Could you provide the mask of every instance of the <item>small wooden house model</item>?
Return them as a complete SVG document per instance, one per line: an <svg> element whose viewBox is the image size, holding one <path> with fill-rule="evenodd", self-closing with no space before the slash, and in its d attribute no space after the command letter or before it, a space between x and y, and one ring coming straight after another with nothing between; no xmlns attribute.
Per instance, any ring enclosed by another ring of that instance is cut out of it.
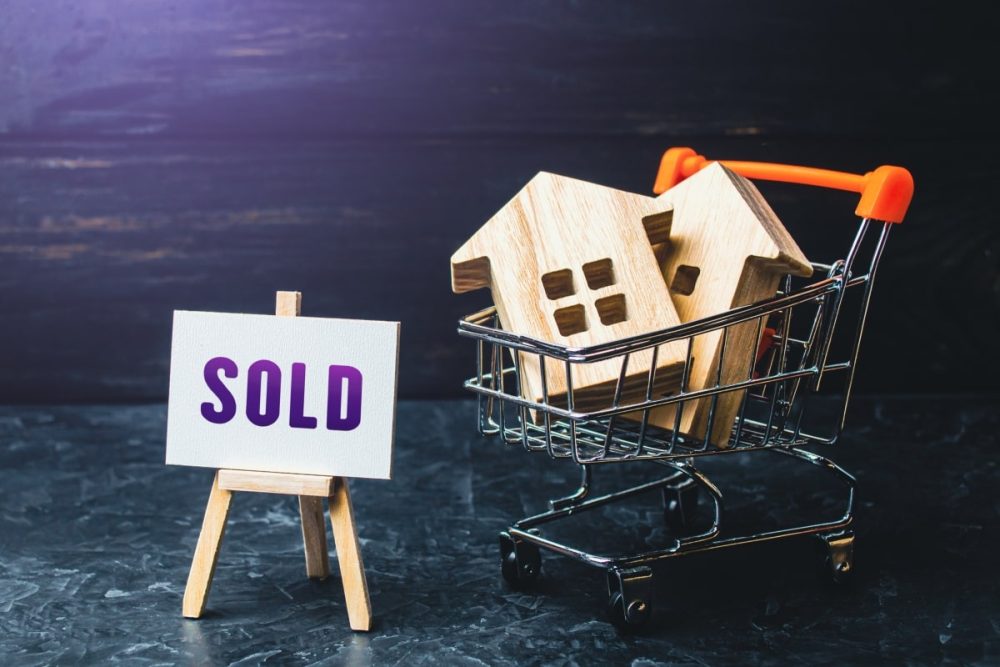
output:
<svg viewBox="0 0 1000 667"><path fill-rule="evenodd" d="M503 328L522 335L561 345L582 346L609 342L674 326L680 323L652 247L670 241L672 218L669 199L647 197L543 172L538 174L451 257L452 289L458 293L489 287ZM609 406L621 371L621 359L573 364L572 375L574 407L581 410ZM683 343L675 342L661 346L657 353L655 390L658 395L673 393L678 387L686 353ZM621 398L622 403L644 398L652 354L649 350L632 355ZM521 394L537 401L543 397L542 369L538 356L521 354ZM566 404L567 381L564 363L548 358L545 364L545 386L550 404Z"/></svg>
<svg viewBox="0 0 1000 667"><path fill-rule="evenodd" d="M680 318L686 323L774 296L784 274L810 276L812 266L752 182L716 162L668 190L656 200L661 208L673 207L670 251L663 258L663 275ZM758 345L756 320L730 327L726 338L720 383L724 385L748 379L751 355L755 354ZM722 331L695 336L687 390L692 391L715 386L722 343ZM719 394L710 442L722 446L727 441L743 396L743 390ZM680 431L704 438L712 402L710 397L688 402L683 408ZM671 430L675 424L675 406L668 406L652 411L649 422Z"/></svg>

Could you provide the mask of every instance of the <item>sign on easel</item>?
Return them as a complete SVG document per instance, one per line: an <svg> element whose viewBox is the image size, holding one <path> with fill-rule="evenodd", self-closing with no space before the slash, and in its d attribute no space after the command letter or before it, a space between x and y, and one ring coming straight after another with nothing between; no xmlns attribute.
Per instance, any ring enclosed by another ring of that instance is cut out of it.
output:
<svg viewBox="0 0 1000 667"><path fill-rule="evenodd" d="M234 490L298 495L308 577L323 578L330 574L322 498L327 498L351 629L370 630L371 608L346 477L390 478L394 434L399 333L399 323L300 317L301 293L277 292L276 316L175 311L167 431L166 463L217 468L184 595L183 616L196 619L203 614Z"/></svg>

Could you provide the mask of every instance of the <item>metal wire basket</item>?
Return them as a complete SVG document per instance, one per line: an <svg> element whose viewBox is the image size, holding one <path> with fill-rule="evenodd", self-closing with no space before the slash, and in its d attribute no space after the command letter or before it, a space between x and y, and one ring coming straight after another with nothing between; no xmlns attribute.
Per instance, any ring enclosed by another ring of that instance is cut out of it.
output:
<svg viewBox="0 0 1000 667"><path fill-rule="evenodd" d="M624 629L643 625L652 610L653 563L677 555L799 535L816 535L823 540L832 577L843 582L853 571L854 478L835 463L802 448L836 443L843 428L875 276L893 222L901 221L912 192L898 191L910 175L899 167L883 167L864 176L762 163L723 163L747 176L858 190L862 195L861 222L845 257L828 264L813 263L815 281L786 276L772 298L672 328L590 347L563 347L504 330L493 307L461 319L457 332L476 343L476 373L464 386L478 396L479 433L502 438L505 444L581 465L581 485L572 495L551 501L549 511L514 522L500 537L502 574L511 585L522 586L537 578L540 568L540 547L607 570L611 620ZM836 519L732 537L721 536L724 505L721 490L694 465L699 457L760 451L774 452L827 470L846 486L846 507ZM543 536L538 526L657 489L663 492L664 511L675 542L662 550L631 554L597 555ZM596 409L576 409L573 386L574 371L579 365L610 360L620 363L620 373L609 405ZM668 467L665 477L591 499L592 468L597 464L652 461ZM654 392L658 346L680 340L688 350L679 390L665 397ZM696 338L721 334L715 386L690 390L688 380ZM726 340L735 326L756 327L756 340L765 341L748 358L737 360L747 371L741 379L723 383L722 367L735 362L726 358ZM727 442L721 445L711 442L719 395L738 390L744 395ZM660 170L672 171L675 180L695 171L707 162L688 149L670 149ZM526 355L536 355L542 375L542 400L526 398L521 386L521 366ZM681 433L682 414L697 401L711 401L704 437ZM633 359L651 349L645 392L622 392L626 377L636 372ZM555 360L565 372L566 394L553 401L547 392L546 360ZM838 396L836 411L823 410L819 420L809 419L809 402L820 391ZM692 534L692 512L700 496L712 502L710 526ZM675 405L675 427L661 428L650 424L650 410ZM872 176L889 169L894 191Z"/></svg>

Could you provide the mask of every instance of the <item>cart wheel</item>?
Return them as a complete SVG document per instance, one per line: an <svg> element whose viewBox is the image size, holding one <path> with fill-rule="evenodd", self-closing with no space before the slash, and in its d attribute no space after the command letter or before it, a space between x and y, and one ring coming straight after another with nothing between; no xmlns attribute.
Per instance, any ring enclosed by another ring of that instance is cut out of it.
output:
<svg viewBox="0 0 1000 667"><path fill-rule="evenodd" d="M533 543L522 541L516 541L506 532L500 533L501 570L502 576L512 588L522 588L537 579L541 569L541 560L539 548Z"/></svg>
<svg viewBox="0 0 1000 667"><path fill-rule="evenodd" d="M637 599L630 601L627 608L622 593L615 593L609 600L609 614L612 624L622 632L634 632L645 626L650 616L652 606L649 602Z"/></svg>
<svg viewBox="0 0 1000 667"><path fill-rule="evenodd" d="M628 570L612 568L608 572L609 599L608 611L611 622L622 632L634 632L644 627L651 617L652 609L652 572L647 566Z"/></svg>
<svg viewBox="0 0 1000 667"><path fill-rule="evenodd" d="M694 483L689 481L676 487L663 487L664 514L665 520L672 533L679 536L688 534L692 528L695 510L698 502L698 486Z"/></svg>
<svg viewBox="0 0 1000 667"><path fill-rule="evenodd" d="M853 580L855 568L854 561L854 534L851 530L841 533L830 535L820 535L819 537L825 546L822 562L825 574L837 585L847 585Z"/></svg>

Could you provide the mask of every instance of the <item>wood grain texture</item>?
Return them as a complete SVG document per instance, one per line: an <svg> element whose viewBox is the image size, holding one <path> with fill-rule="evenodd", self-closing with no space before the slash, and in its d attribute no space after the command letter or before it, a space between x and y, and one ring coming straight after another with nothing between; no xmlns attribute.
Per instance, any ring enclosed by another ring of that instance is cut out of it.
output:
<svg viewBox="0 0 1000 667"><path fill-rule="evenodd" d="M544 172L535 176L451 257L452 289L458 293L489 287L505 330L565 346L581 347L613 341L678 325L680 320L660 275L652 245L670 240L670 206L663 201ZM621 370L621 360L572 365L574 408L589 408L610 405ZM546 388L552 403L565 404L568 382L563 362L546 358L544 387L538 356L521 354L522 393L540 401ZM672 343L659 347L657 362L658 392L671 393L678 386L686 352L682 344ZM633 354L621 397L625 402L645 395L652 350Z"/></svg>
<svg viewBox="0 0 1000 667"><path fill-rule="evenodd" d="M218 472L218 478L221 488L232 491L258 492L304 496L327 497L332 493L336 478L328 476L250 471L223 469Z"/></svg>
<svg viewBox="0 0 1000 667"><path fill-rule="evenodd" d="M232 499L232 493L220 486L220 470L214 478L207 504L202 525L191 566L183 598L182 613L184 617L196 619L202 616L211 586Z"/></svg>
<svg viewBox="0 0 1000 667"><path fill-rule="evenodd" d="M289 291L278 291L276 294L276 304L275 311L277 316L293 317L301 315L301 304L302 296L301 292Z"/></svg>
<svg viewBox="0 0 1000 667"><path fill-rule="evenodd" d="M455 335L457 318L490 304L488 291L452 295L447 270L450 254L541 168L635 192L649 192L661 152L678 139L581 137L570 141L514 138L487 142L282 143L260 144L122 142L117 144L0 142L0 402L72 402L161 401L166 398L172 309L273 313L275 288L289 286L308 294L308 313L317 316L401 320L400 397L466 396L460 384L475 371L473 345ZM1000 320L1000 235L987 200L958 193L989 191L1000 172L991 155L1000 150L996 141L856 140L769 137L683 138L707 155L796 163L863 172L883 161L910 166L918 181L910 217L892 233L879 274L858 368L856 391L987 391L1000 375L1000 357L979 353L992 343L990 322ZM844 256L854 232L856 195L778 184L757 184L810 260L827 262ZM951 313L947 318L926 318L927 310ZM933 266L935 280L916 279Z"/></svg>
<svg viewBox="0 0 1000 667"><path fill-rule="evenodd" d="M625 4L594 1L542 3L521 0L492 4L432 0L418 4L401 0L342 0L332 4L300 0L153 0L132 4L35 0L29 3L6 3L0 29L1 132L48 137L229 139L502 136L666 136L697 133L720 136L820 135L885 137L974 135L973 127L992 127L991 110L1000 99L997 87L984 85L997 50L987 21L970 21L966 12L947 12L900 2L872 3L853 0L822 8L798 2L762 11L749 3L700 3L683 7L649 0Z"/></svg>
<svg viewBox="0 0 1000 667"><path fill-rule="evenodd" d="M324 579L329 575L329 562L325 515L323 501L321 497L299 495L298 501L302 532L307 576L311 578Z"/></svg>
<svg viewBox="0 0 1000 667"><path fill-rule="evenodd" d="M671 290L671 296L683 322L690 322L774 296L780 280L785 274L808 276L812 274L811 265L757 188L745 178L716 163L665 192L658 199L674 208L674 223L669 251L664 254L663 275L667 285L676 285L680 276L684 288ZM729 327L723 344L723 331L719 330L696 336L693 343L687 390L694 391L748 379L759 339L757 320ZM718 395L712 419L711 443L725 445L745 391L733 391ZM713 398L684 402L680 430L697 437L705 437L713 407ZM674 428L676 406L667 406L650 412L650 423L666 428ZM692 272L684 272L689 266L698 270L696 279Z"/></svg>
<svg viewBox="0 0 1000 667"><path fill-rule="evenodd" d="M473 354L454 335L455 319L484 305L484 296L452 297L443 268L454 248L539 169L646 193L665 147L690 144L709 156L789 162L861 172L886 162L911 167L918 185L909 218L892 236L880 275L855 387L860 391L995 391L1000 357L978 353L992 344L990 322L1000 320L1000 234L987 198L966 195L990 190L1000 175L995 115L998 44L991 21L970 20L970 13L896 2L794 3L762 11L755 5L577 2L457 3L449 0L316 3L310 0L153 0L133 4L38 0L4 5L0 27L0 256L0 402L150 402L165 398L172 308L266 312L276 286L294 286L309 293L314 315L402 320L401 397L459 396ZM810 258L824 262L842 255L855 202L847 195L776 186L764 192ZM935 279L913 281L933 265Z"/></svg>
<svg viewBox="0 0 1000 667"><path fill-rule="evenodd" d="M349 619L352 630L359 631L369 631L372 626L372 610L363 561L360 549L348 481L346 478L338 478L334 492L329 501L330 519L336 547L338 561Z"/></svg>

